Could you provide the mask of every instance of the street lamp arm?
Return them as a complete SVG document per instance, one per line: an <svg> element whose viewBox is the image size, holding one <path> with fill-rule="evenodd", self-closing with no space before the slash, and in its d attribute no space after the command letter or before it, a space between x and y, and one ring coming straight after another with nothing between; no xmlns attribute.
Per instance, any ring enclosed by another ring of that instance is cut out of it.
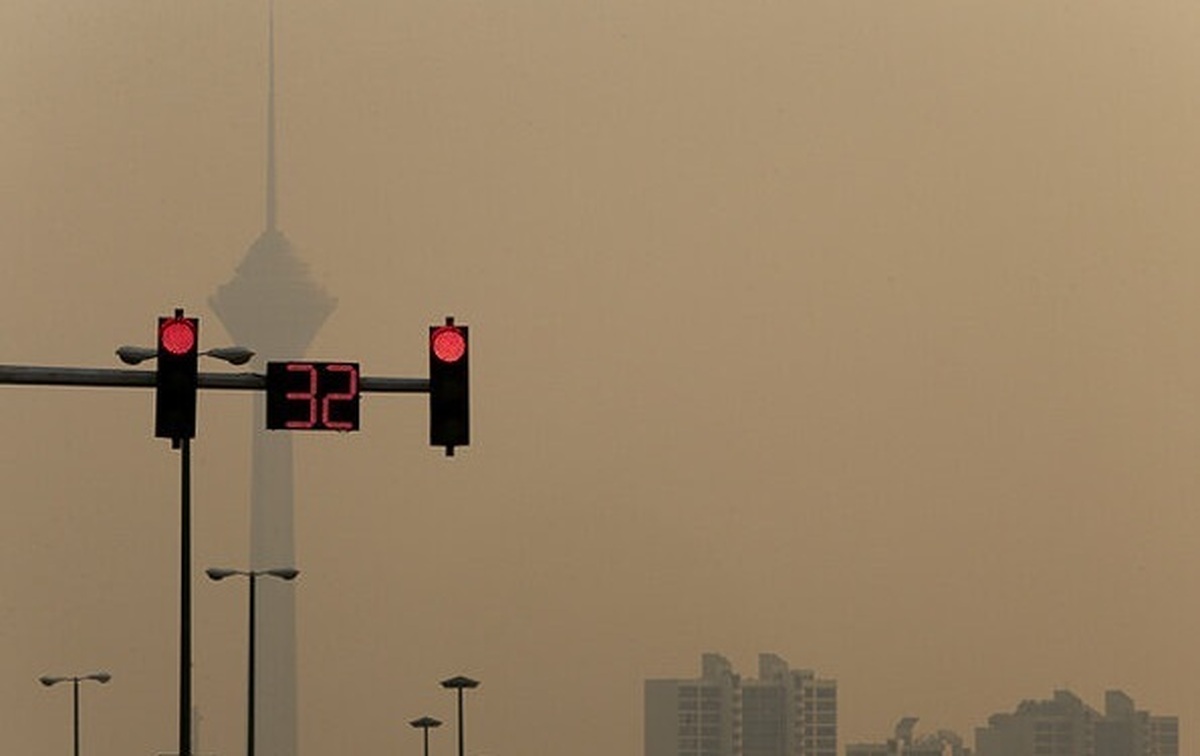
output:
<svg viewBox="0 0 1200 756"><path fill-rule="evenodd" d="M199 353L199 354L216 358L234 365L241 365L250 361L256 353L246 347L234 346L212 348ZM122 345L114 351L119 359L126 364L135 365L157 357L158 353L156 348L131 345Z"/></svg>
<svg viewBox="0 0 1200 756"><path fill-rule="evenodd" d="M101 671L79 676L53 676L47 675L39 677L38 680L41 684L48 687L63 682L77 682L90 680L105 684L109 682L112 678L111 674L105 671Z"/></svg>
<svg viewBox="0 0 1200 756"><path fill-rule="evenodd" d="M210 567L205 570L205 574L214 581L219 581L232 576L244 576L252 579L266 575L288 581L294 580L301 572L295 568L275 568L263 570L242 570L227 568Z"/></svg>

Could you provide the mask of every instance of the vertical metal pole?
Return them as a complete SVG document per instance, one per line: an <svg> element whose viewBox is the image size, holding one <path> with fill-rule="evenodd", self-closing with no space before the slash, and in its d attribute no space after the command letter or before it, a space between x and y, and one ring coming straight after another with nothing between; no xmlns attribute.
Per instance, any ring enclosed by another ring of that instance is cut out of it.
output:
<svg viewBox="0 0 1200 756"><path fill-rule="evenodd" d="M247 750L247 756L254 756L255 748L255 657L256 635L256 582L257 576L254 570L249 570L247 577L249 584L249 650L248 673Z"/></svg>
<svg viewBox="0 0 1200 756"><path fill-rule="evenodd" d="M191 555L190 512L190 438L179 439L181 459L181 523L180 602L179 747L178 756L191 756L191 655L191 584L190 577Z"/></svg>
<svg viewBox="0 0 1200 756"><path fill-rule="evenodd" d="M458 712L458 756L464 756L464 728L463 705L463 687L457 688L458 698L457 704Z"/></svg>
<svg viewBox="0 0 1200 756"><path fill-rule="evenodd" d="M424 746L423 750L424 756L429 756L429 727L424 725L423 730L423 736Z"/></svg>
<svg viewBox="0 0 1200 756"><path fill-rule="evenodd" d="M72 677L73 689L73 726L74 756L80 756L79 707L79 687L80 681L78 677Z"/></svg>

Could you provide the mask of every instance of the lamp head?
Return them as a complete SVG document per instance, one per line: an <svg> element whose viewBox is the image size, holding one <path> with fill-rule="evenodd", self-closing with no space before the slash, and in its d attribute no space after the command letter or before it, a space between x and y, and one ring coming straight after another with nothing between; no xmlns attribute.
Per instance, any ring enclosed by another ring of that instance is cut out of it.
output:
<svg viewBox="0 0 1200 756"><path fill-rule="evenodd" d="M205 570L205 574L212 580L219 581L234 575L240 574L240 571L234 569L222 568L215 568L211 567Z"/></svg>
<svg viewBox="0 0 1200 756"><path fill-rule="evenodd" d="M68 679L60 676L43 676L38 678L40 683L48 687Z"/></svg>
<svg viewBox="0 0 1200 756"><path fill-rule="evenodd" d="M472 689L479 686L479 681L460 675L441 681L441 685L446 688L457 689Z"/></svg>
<svg viewBox="0 0 1200 756"><path fill-rule="evenodd" d="M102 684L108 683L111 679L111 674L104 671L99 672L88 675L85 679L94 680Z"/></svg>
<svg viewBox="0 0 1200 756"><path fill-rule="evenodd" d="M231 346L229 347L219 347L206 350L203 354L217 358L234 365L242 365L250 361L256 353L246 347L238 346Z"/></svg>
<svg viewBox="0 0 1200 756"><path fill-rule="evenodd" d="M123 363L131 365L136 365L153 358L157 357L157 350L152 348L126 345L120 347L116 350L116 354Z"/></svg>
<svg viewBox="0 0 1200 756"><path fill-rule="evenodd" d="M426 729L431 728L435 728L441 725L441 721L429 716L424 716L409 722L410 726L417 728L421 728Z"/></svg>
<svg viewBox="0 0 1200 756"><path fill-rule="evenodd" d="M294 580L299 574L299 570L294 568L276 568L267 570L262 573L287 581Z"/></svg>

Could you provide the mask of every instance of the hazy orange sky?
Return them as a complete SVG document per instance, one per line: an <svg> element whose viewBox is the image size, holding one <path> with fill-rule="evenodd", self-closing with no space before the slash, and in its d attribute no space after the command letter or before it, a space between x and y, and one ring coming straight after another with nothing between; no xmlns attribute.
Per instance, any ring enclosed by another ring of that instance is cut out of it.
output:
<svg viewBox="0 0 1200 756"><path fill-rule="evenodd" d="M1142 708L1180 716L1186 753L1199 706L1200 568L1200 302L1200 54L1200 3L1180 1L557 0L277 0L280 225L338 305L308 354L361 362L365 375L424 376L426 326L451 313L472 327L473 445L451 460L427 446L424 397L367 395L359 434L297 436L296 531L301 754L420 753L408 720L426 713L453 723L453 698L436 681L463 672L484 681L468 700L468 756L640 755L643 679L695 675L702 651L722 652L749 675L761 650L840 681L840 743L884 737L902 714L967 736L992 713L1067 686L1098 707L1106 688L1124 688ZM8 0L0 11L0 363L116 367L116 345L152 342L155 318L180 306L201 317L204 346L229 343L207 302L263 228L266 0ZM154 433L150 391L0 387L0 752L56 755L70 748L70 693L37 685L36 676L109 669L113 683L83 691L84 752L92 756L163 753L176 747L178 458ZM245 565L248 545L250 395L203 393L194 461L194 565ZM244 747L245 590L196 580L195 693L203 752L232 755ZM432 734L434 756L453 752L452 726Z"/></svg>

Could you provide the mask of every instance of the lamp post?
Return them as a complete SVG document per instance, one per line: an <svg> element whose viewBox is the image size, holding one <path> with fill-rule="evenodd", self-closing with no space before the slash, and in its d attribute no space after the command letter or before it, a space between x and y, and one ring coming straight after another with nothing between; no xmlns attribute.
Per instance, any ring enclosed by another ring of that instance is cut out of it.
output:
<svg viewBox="0 0 1200 756"><path fill-rule="evenodd" d="M464 727L463 700L464 690L479 687L479 681L460 675L441 681L441 686L448 689L453 689L457 691L458 742L458 756L464 756Z"/></svg>
<svg viewBox="0 0 1200 756"><path fill-rule="evenodd" d="M73 740L74 746L73 750L74 756L79 756L80 752L79 719L79 683L84 680L92 680L104 684L110 682L111 676L108 672L99 672L81 676L41 676L38 681L45 686L49 687L58 683L70 681L73 687Z"/></svg>
<svg viewBox="0 0 1200 756"><path fill-rule="evenodd" d="M219 581L232 576L242 576L247 578L249 589L248 673L247 702L247 756L254 756L255 748L255 657L256 635L256 587L257 579L262 576L270 576L286 581L294 580L300 572L293 568L278 568L262 570L241 570L221 568L208 568L205 573L212 581Z"/></svg>
<svg viewBox="0 0 1200 756"><path fill-rule="evenodd" d="M190 531L191 509L190 485L191 469L190 438L173 439L173 446L181 450L181 494L180 605L179 707L178 728L179 747L177 756L191 756L192 677L191 578L191 536ZM211 349L199 353L236 365L246 364L255 353L244 347L234 346ZM125 364L136 365L156 357L158 352L153 348L126 345L118 348L116 354ZM182 317L182 310L176 310L176 317Z"/></svg>
<svg viewBox="0 0 1200 756"><path fill-rule="evenodd" d="M408 722L412 727L423 729L423 756L429 756L429 729L439 727L442 723L441 721L429 716L422 717Z"/></svg>

